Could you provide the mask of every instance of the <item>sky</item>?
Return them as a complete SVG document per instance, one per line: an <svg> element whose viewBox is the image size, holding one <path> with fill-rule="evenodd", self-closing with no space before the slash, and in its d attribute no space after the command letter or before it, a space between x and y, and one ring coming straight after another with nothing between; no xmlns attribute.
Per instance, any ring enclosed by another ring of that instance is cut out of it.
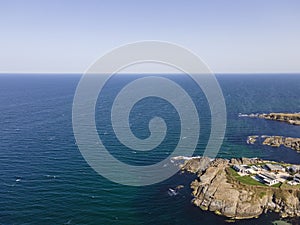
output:
<svg viewBox="0 0 300 225"><path fill-rule="evenodd" d="M186 1L180 0L153 0L149 1L137 0L101 0L97 1L89 0L35 0L0 0L0 73L83 73L97 59L118 46L133 42L145 40L160 40L174 43L187 48L198 55L210 68L214 73L300 73L300 0L253 0L249 1L235 0L192 0Z"/></svg>

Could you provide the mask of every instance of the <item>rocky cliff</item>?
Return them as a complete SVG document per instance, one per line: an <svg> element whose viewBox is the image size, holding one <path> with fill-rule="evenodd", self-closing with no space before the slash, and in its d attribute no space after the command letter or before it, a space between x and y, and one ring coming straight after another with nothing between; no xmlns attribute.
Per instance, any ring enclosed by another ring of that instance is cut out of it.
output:
<svg viewBox="0 0 300 225"><path fill-rule="evenodd" d="M230 173L230 165L241 164L252 164L265 162L259 159L249 159L245 158L241 159L230 159L232 160L222 159L209 160L206 158L200 158L194 159L192 158L185 161L181 168L197 174L198 178L191 183L192 194L194 198L192 202L203 210L208 210L230 218L240 219L257 217L263 213L270 211L278 212L283 217L291 217L300 216L300 191L298 187L284 188L279 188L264 186L246 185L238 181Z"/></svg>

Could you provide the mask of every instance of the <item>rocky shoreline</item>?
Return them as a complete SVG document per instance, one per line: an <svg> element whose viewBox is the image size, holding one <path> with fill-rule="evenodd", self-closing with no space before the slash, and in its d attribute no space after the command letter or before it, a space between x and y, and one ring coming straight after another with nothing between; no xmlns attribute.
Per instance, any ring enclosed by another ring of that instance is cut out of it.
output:
<svg viewBox="0 0 300 225"><path fill-rule="evenodd" d="M257 217L263 213L271 211L279 213L281 217L296 217L300 216L300 187L274 187L254 185L248 185L243 183L236 179L231 173L231 166L235 165L268 163L274 163L255 158L251 159L245 158L227 160L229 159L214 159L214 160L204 157L193 158L185 159L184 163L180 165L181 171L187 171L191 173L197 174L197 179L192 182L190 186L192 190L193 199L192 201L194 205L204 210L212 211L219 215L234 219L241 219Z"/></svg>
<svg viewBox="0 0 300 225"><path fill-rule="evenodd" d="M256 143L257 139L259 138L263 140L262 144L274 147L279 147L283 145L284 146L288 148L290 148L297 151L300 151L300 138L287 137L281 136L268 136L264 135L259 137L258 135L254 135L252 136L248 136L247 141L248 144L252 144Z"/></svg>
<svg viewBox="0 0 300 225"><path fill-rule="evenodd" d="M268 114L265 113L261 114L248 114L250 115L245 114L241 114L240 117L248 117L261 118L269 120L273 120L287 123L293 125L300 125L300 113L270 113Z"/></svg>

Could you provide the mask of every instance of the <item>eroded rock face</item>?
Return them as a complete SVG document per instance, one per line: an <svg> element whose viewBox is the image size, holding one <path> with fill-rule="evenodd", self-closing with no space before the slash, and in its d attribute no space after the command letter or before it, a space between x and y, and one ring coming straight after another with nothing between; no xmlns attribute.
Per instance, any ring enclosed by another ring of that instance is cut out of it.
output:
<svg viewBox="0 0 300 225"><path fill-rule="evenodd" d="M244 158L242 159L233 159L229 160L223 159L217 159L210 162L204 171L200 170L197 172L198 178L191 183L192 195L194 196L193 203L194 204L204 210L212 211L230 218L240 218L238 219L257 217L263 213L269 211L279 212L282 217L290 216L288 217L300 216L300 189L286 189L258 186L245 185L233 180L229 177L228 170L229 166L233 164L243 164L264 162L260 159L250 159ZM186 162L185 165L191 165L195 166L201 161L199 159L193 162Z"/></svg>

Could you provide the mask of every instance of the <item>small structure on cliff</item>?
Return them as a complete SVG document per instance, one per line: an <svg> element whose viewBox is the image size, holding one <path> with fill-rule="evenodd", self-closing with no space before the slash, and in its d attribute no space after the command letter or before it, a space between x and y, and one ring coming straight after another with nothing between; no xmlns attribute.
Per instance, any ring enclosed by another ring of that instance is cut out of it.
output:
<svg viewBox="0 0 300 225"><path fill-rule="evenodd" d="M284 172L285 171L285 167L284 169L281 165L277 164L271 164L269 163L265 165L268 170L272 172L282 172L280 171Z"/></svg>
<svg viewBox="0 0 300 225"><path fill-rule="evenodd" d="M299 185L300 183L300 174L296 174L294 177L294 181L298 183Z"/></svg>
<svg viewBox="0 0 300 225"><path fill-rule="evenodd" d="M246 174L246 167L245 169L244 165L234 165L233 168L236 172L243 174Z"/></svg>
<svg viewBox="0 0 300 225"><path fill-rule="evenodd" d="M265 184L269 186L271 186L279 183L279 182L276 177L277 176L272 175L274 174L266 173L260 173L255 176Z"/></svg>
<svg viewBox="0 0 300 225"><path fill-rule="evenodd" d="M292 173L296 173L300 171L300 166L298 165L293 165L287 168L289 172L290 171Z"/></svg>

